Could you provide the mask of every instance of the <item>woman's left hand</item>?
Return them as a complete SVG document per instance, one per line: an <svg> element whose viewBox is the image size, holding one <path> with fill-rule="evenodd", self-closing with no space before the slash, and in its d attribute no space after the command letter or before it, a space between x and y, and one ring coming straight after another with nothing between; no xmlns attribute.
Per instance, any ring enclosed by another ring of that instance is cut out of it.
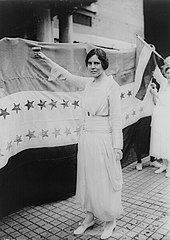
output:
<svg viewBox="0 0 170 240"><path fill-rule="evenodd" d="M155 83L151 83L150 87L151 85L150 92L153 94L157 93L156 83L155 85Z"/></svg>
<svg viewBox="0 0 170 240"><path fill-rule="evenodd" d="M114 148L114 149L116 156L116 160L120 161L122 159L123 155L122 150L117 148Z"/></svg>

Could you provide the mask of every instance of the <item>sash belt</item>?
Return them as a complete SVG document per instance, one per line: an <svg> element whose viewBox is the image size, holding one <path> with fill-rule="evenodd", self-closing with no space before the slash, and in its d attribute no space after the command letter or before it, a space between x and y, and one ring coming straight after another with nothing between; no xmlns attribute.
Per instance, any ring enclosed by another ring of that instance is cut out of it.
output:
<svg viewBox="0 0 170 240"><path fill-rule="evenodd" d="M94 116L99 117L108 117L110 115L91 115L90 112L87 112L88 117L89 116L96 117Z"/></svg>

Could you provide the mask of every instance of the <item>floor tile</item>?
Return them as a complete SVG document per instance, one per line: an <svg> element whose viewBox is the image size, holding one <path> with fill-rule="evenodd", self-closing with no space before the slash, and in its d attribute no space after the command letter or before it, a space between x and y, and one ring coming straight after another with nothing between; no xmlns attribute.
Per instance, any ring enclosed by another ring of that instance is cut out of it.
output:
<svg viewBox="0 0 170 240"><path fill-rule="evenodd" d="M137 171L135 168L136 163L133 163L123 169L123 176L124 182L122 194L122 201L124 209L122 216L118 219L116 228L109 240L170 240L170 179L165 178L164 174L155 174L154 172L155 168L148 165L146 160L144 168L142 171ZM0 239L3 240L28 240L26 239L42 240L99 240L103 229L103 224L100 220L96 219L96 223L93 228L86 231L83 235L75 236L73 234L74 229L78 226L79 222L82 222L85 214L75 202L75 197L72 197L63 201L44 204L39 206L29 206L7 216L0 220Z"/></svg>

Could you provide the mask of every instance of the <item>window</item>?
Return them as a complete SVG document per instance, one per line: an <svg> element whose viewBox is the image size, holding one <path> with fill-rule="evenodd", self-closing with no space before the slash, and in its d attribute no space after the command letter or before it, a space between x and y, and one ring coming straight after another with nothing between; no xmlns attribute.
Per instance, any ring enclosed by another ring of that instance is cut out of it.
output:
<svg viewBox="0 0 170 240"><path fill-rule="evenodd" d="M92 17L90 16L85 15L81 13L74 13L73 18L73 23L82 24L80 25L90 26L91 28L92 24Z"/></svg>

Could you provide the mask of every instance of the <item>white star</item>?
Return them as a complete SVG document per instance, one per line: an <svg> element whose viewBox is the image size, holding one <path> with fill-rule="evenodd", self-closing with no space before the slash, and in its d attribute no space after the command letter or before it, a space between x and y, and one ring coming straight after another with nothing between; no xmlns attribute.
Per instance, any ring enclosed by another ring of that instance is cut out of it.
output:
<svg viewBox="0 0 170 240"><path fill-rule="evenodd" d="M56 129L55 127L54 132L51 133L54 134L55 138L60 135L62 135L60 133L61 127L60 129Z"/></svg>
<svg viewBox="0 0 170 240"><path fill-rule="evenodd" d="M70 133L71 134L70 128L66 128L65 133L67 137Z"/></svg>

